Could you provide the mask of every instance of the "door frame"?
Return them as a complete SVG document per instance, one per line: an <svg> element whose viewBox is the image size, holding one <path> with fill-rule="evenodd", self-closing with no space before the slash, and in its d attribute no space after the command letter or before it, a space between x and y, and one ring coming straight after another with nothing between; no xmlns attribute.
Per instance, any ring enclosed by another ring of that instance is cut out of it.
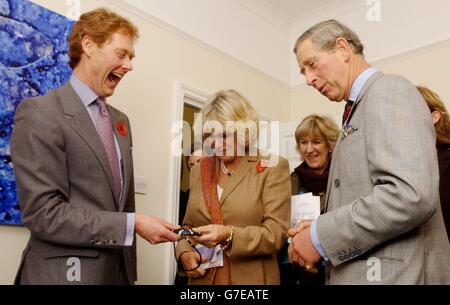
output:
<svg viewBox="0 0 450 305"><path fill-rule="evenodd" d="M177 92L173 122L178 122L183 121L184 104L187 104L200 109L204 107L207 100L211 95L201 90L182 82L177 82L176 87ZM172 191L170 197L170 201L172 205L172 210L171 221L174 225L178 223L179 205L180 182L181 174L181 157L173 154L171 165L171 172L173 173L172 186ZM170 255L170 264L171 284L173 284L177 270L177 264L174 255ZM177 148L182 149L182 131L180 130L172 141L176 141L176 143L172 142L172 145L176 145Z"/></svg>

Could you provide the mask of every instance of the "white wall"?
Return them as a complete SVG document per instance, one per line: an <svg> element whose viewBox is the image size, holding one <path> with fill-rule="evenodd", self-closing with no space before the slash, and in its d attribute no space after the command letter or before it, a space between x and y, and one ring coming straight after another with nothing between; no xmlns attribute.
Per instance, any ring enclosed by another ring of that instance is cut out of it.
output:
<svg viewBox="0 0 450 305"><path fill-rule="evenodd" d="M282 85L266 76L237 65L226 58L216 54L147 21L113 5L110 1L98 0L82 1L82 12L101 6L105 6L120 12L134 22L140 30L141 37L136 46L137 57L134 63L134 71L123 80L110 102L129 115L133 134L135 175L148 177L148 195L136 195L137 211L168 219L176 217L172 207L172 191L173 175L171 171L173 159L170 152L171 143L173 136L170 132L174 114L174 109L177 96L177 80L208 93L213 93L223 88L233 88L239 90L251 100L254 105L264 116L277 120L290 121L289 87ZM140 284L169 284L171 279L169 259L174 255L170 244L151 246L138 238L138 275ZM3 254L0 263L0 284L10 284L18 267L19 258L27 240L27 231L23 228L0 227L0 238L2 242ZM63 14L67 13L66 1L34 0L39 4Z"/></svg>
<svg viewBox="0 0 450 305"><path fill-rule="evenodd" d="M439 94L447 109L450 110L450 53L450 39L444 43L439 44L432 48L423 50L414 55L401 57L390 61L380 61L374 65L386 73L391 73L400 74L406 77L412 82L417 85L423 85L427 86L434 91Z"/></svg>
<svg viewBox="0 0 450 305"><path fill-rule="evenodd" d="M2 244L1 258L0 263L0 285L8 285L13 284L14 280L20 261L21 256L29 237L29 231L23 227L1 226L0 229L0 240Z"/></svg>
<svg viewBox="0 0 450 305"><path fill-rule="evenodd" d="M184 32L204 42L210 46L227 54L236 59L270 75L276 79L285 83L289 84L289 61L286 56L289 48L288 30L276 26L267 19L255 14L244 6L245 1L225 0L130 0L119 1L113 0L110 2L125 2L146 13L157 18L170 25L180 29Z"/></svg>
<svg viewBox="0 0 450 305"><path fill-rule="evenodd" d="M331 102L326 98L321 95L312 87L309 87L306 85L300 85L292 88L290 100L291 102L291 120L299 123L306 116L313 113L323 115L327 115L332 118L339 122L339 117L342 113L344 105L340 103Z"/></svg>

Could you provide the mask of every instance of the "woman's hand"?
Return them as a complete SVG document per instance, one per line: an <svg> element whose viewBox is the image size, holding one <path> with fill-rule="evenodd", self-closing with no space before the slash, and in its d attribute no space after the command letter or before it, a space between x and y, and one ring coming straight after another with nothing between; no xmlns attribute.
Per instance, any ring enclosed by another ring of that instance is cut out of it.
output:
<svg viewBox="0 0 450 305"><path fill-rule="evenodd" d="M202 235L200 236L195 236L191 237L197 242L209 248L213 248L219 244L225 242L231 233L231 229L227 226L214 224L203 226L192 229Z"/></svg>
<svg viewBox="0 0 450 305"><path fill-rule="evenodd" d="M198 253L194 252L185 252L180 255L179 260L181 261L184 271L185 269L186 275L190 278L199 278L205 276L206 272L205 270L199 267L198 266L202 263L206 262L207 258L203 258L203 262L200 262L200 257Z"/></svg>

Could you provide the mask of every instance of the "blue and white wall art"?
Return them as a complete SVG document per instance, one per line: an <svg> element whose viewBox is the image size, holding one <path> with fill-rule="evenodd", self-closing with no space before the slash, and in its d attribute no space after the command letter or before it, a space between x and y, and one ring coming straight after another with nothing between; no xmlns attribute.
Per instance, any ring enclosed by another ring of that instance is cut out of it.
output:
<svg viewBox="0 0 450 305"><path fill-rule="evenodd" d="M21 217L16 190L13 168L10 155L9 144L16 107L22 100L34 96L44 95L49 91L60 86L70 78L71 70L68 64L69 60L68 53L68 39L73 22L65 17L26 0L0 0L0 224L21 225Z"/></svg>

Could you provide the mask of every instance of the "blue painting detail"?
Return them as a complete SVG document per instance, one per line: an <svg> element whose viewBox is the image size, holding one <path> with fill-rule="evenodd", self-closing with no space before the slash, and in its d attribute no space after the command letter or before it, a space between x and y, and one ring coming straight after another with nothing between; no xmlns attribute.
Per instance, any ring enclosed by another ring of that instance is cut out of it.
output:
<svg viewBox="0 0 450 305"><path fill-rule="evenodd" d="M16 190L13 168L11 161L9 145L15 111L18 104L23 100L30 97L44 95L49 91L62 85L69 79L72 72L68 64L69 60L68 53L68 39L73 22L65 17L35 4L27 0L0 0L0 224L21 225L21 217Z"/></svg>

